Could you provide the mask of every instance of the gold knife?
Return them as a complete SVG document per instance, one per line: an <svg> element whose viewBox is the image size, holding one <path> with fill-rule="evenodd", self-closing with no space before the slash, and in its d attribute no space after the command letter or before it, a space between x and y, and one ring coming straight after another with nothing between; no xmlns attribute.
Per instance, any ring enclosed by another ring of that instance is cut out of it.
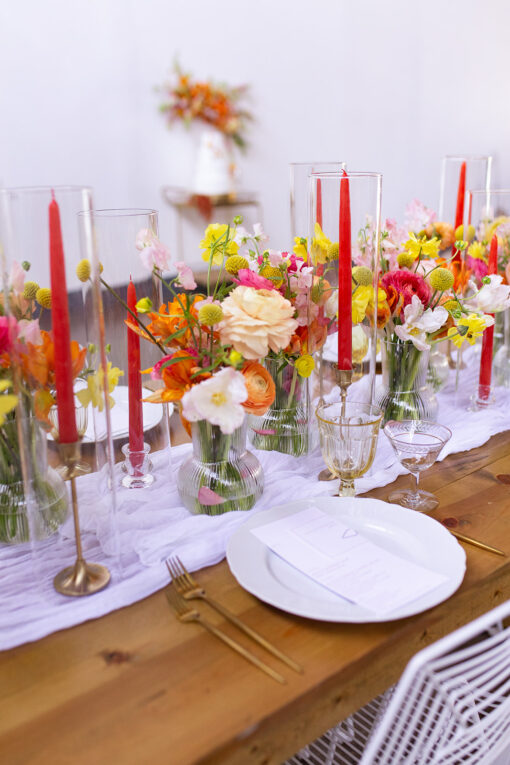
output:
<svg viewBox="0 0 510 765"><path fill-rule="evenodd" d="M503 557L507 557L506 553L499 549L489 545L483 542L465 535L452 529L445 526L451 534L459 540L466 543L489 552L499 555Z"/></svg>

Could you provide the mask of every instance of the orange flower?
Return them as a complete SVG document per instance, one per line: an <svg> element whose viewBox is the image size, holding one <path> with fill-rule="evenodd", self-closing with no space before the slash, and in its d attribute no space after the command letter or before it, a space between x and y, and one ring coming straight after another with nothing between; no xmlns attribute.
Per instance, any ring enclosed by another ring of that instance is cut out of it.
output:
<svg viewBox="0 0 510 765"><path fill-rule="evenodd" d="M42 343L37 345L27 343L28 353L21 353L22 369L26 380L35 387L53 388L55 384L55 371L54 344L51 334L42 329L41 334ZM72 377L76 378L83 368L87 351L86 347L82 349L77 341L71 341Z"/></svg>
<svg viewBox="0 0 510 765"><path fill-rule="evenodd" d="M452 247L455 241L455 229L450 223L444 222L435 222L428 225L425 230L428 238L436 236L440 239L439 249L442 250Z"/></svg>
<svg viewBox="0 0 510 765"><path fill-rule="evenodd" d="M275 395L275 384L269 372L259 363L255 361L249 361L244 366L241 371L244 377L248 394L248 398L243 404L244 409L250 414L259 415L263 415L274 401Z"/></svg>
<svg viewBox="0 0 510 765"><path fill-rule="evenodd" d="M162 344L167 344L171 347L186 348L193 344L195 334L198 335L198 312L195 304L205 299L202 295L194 295L190 302L189 309L194 325L191 329L189 319L184 315L183 307L187 306L188 295L181 293L167 305L162 305L159 310L159 314L155 313L150 314L151 321L147 328L157 339L161 338ZM176 332L181 332L178 336L169 340ZM207 330L203 327L202 332Z"/></svg>
<svg viewBox="0 0 510 765"><path fill-rule="evenodd" d="M442 258L438 258L437 263L443 267L446 268L452 272L454 276L454 283L453 288L456 293L461 294L463 293L471 275L472 271L466 267L465 260L448 262Z"/></svg>
<svg viewBox="0 0 510 765"><path fill-rule="evenodd" d="M391 315L399 316L402 310L404 301L404 295L397 290L393 284L388 284L383 288L386 293L387 299L387 304ZM378 324L379 322L379 315L378 317Z"/></svg>
<svg viewBox="0 0 510 765"><path fill-rule="evenodd" d="M325 343L327 336L327 325L320 323L316 318L307 326L299 326L296 331L292 336L289 345L285 348L285 353L290 354L301 354L313 353L320 349Z"/></svg>
<svg viewBox="0 0 510 765"><path fill-rule="evenodd" d="M191 376L200 369L197 365L197 360L193 357L191 357L189 351L183 350L178 350L173 355L171 359L182 358L182 360L169 365L162 369L161 374L165 387L158 390L143 400L155 403L160 403L178 401L194 385L211 376L210 373L203 373L194 377Z"/></svg>

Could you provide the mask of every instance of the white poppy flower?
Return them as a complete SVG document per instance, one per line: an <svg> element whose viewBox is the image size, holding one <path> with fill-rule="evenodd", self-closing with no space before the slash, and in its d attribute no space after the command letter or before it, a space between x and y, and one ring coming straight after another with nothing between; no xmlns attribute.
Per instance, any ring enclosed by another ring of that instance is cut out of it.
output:
<svg viewBox="0 0 510 765"><path fill-rule="evenodd" d="M499 273L487 276L491 283L484 283L480 291L464 303L468 310L475 312L490 313L498 313L510 307L510 286L502 284L503 278Z"/></svg>
<svg viewBox="0 0 510 765"><path fill-rule="evenodd" d="M410 304L407 305L404 310L404 323L400 325L395 325L395 332L400 339L404 341L410 340L418 350L424 351L429 349L430 345L427 341L427 336L439 330L446 322L448 318L448 313L446 309L440 306L434 309L429 308L424 310L423 305L418 296L414 295Z"/></svg>
<svg viewBox="0 0 510 765"><path fill-rule="evenodd" d="M230 434L243 424L245 413L242 403L247 399L248 395L243 375L229 366L218 372L208 379L192 387L182 398L182 414L188 421L193 422L200 420L206 420L214 425L218 425L224 434Z"/></svg>

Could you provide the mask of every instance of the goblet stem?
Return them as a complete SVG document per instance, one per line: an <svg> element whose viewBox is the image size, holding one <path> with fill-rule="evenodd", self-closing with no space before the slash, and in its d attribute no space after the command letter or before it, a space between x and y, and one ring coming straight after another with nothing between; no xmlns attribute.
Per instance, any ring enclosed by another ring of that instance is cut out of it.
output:
<svg viewBox="0 0 510 765"><path fill-rule="evenodd" d="M339 496L344 497L354 497L355 493L354 480L350 480L342 478L340 478L339 492Z"/></svg>
<svg viewBox="0 0 510 765"><path fill-rule="evenodd" d="M420 472L415 473L411 473L414 479L413 484L415 485L411 487L410 495L409 493L408 498L408 502L410 507L416 507L419 503L420 499L419 490L419 478Z"/></svg>

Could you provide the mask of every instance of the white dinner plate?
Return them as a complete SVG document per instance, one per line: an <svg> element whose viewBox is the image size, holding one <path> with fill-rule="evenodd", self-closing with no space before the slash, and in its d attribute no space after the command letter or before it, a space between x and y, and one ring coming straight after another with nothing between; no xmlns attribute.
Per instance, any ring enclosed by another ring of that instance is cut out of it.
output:
<svg viewBox="0 0 510 765"><path fill-rule="evenodd" d="M128 386L117 385L112 394L115 404L110 411L113 439L125 437L129 435L129 391ZM143 419L143 428L144 432L158 425L163 417L163 405L144 401L142 405ZM95 442L93 406L89 404L88 409L87 427L82 441L90 443ZM97 425L100 430L97 437L101 440L107 434L101 431L105 426L104 414L99 414ZM143 395L148 397L153 391L143 387ZM170 417L173 410L173 403L168 403ZM79 383L75 388L75 391L85 386ZM52 436L48 435L48 439L52 440Z"/></svg>
<svg viewBox="0 0 510 765"><path fill-rule="evenodd" d="M450 597L459 587L463 579L466 566L466 553L453 536L438 522L423 514L375 499L361 498L318 497L280 506L255 514L232 535L227 546L227 558L231 571L241 586L265 602L295 615L324 621L357 623L389 621L414 615L434 606ZM392 553L446 576L448 580L428 593L384 616L379 616L356 604L351 603L318 584L275 554L252 533L251 529L303 510L308 507L314 507L341 520L364 535L368 539Z"/></svg>

